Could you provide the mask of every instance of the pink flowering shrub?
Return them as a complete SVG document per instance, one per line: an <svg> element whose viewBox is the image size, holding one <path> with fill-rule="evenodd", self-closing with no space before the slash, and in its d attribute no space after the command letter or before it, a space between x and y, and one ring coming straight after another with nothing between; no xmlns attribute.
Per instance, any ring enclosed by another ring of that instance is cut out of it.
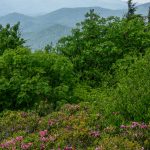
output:
<svg viewBox="0 0 150 150"><path fill-rule="evenodd" d="M42 131L39 132L40 136L41 137L45 137L47 135L48 131L46 130Z"/></svg>
<svg viewBox="0 0 150 150"><path fill-rule="evenodd" d="M43 117L39 117L36 113L16 112L5 112L0 119L0 130L3 132L0 132L0 149L5 150L11 149L14 150L33 150L31 149L40 150L45 150L49 149L60 150L83 150L87 149L92 150L114 150L118 149L139 150L146 150L150 149L150 136L149 138L150 130L150 126L148 123L136 122L127 122L125 125L124 123L119 126L115 126L114 124L107 123L107 119L102 113L98 112L94 112L90 105L85 103L78 105L66 105L62 107L60 111L52 113ZM118 113L113 114L117 117Z"/></svg>
<svg viewBox="0 0 150 150"><path fill-rule="evenodd" d="M146 146L149 145L148 148L150 145L150 141L148 145L147 139L148 141L150 140L149 136L150 132L150 125L144 124L146 123L134 122L129 123L131 124L126 125L122 125L120 126L121 132L120 134L131 140L136 141L142 145L144 145L144 147L148 147Z"/></svg>
<svg viewBox="0 0 150 150"><path fill-rule="evenodd" d="M20 142L24 139L23 138L22 136L18 136L17 138L16 136L16 141Z"/></svg>
<svg viewBox="0 0 150 150"><path fill-rule="evenodd" d="M24 143L22 144L21 145L21 149L26 150L28 150L30 147L31 149L32 143Z"/></svg>

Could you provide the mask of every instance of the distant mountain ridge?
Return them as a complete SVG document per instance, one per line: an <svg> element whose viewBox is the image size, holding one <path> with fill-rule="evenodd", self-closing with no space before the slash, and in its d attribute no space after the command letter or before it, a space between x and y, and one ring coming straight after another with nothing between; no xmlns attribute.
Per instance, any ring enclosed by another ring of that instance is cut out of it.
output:
<svg viewBox="0 0 150 150"><path fill-rule="evenodd" d="M32 17L24 15L25 14L14 13L6 15L7 16L0 17L0 24L5 25L9 23L12 25L20 21L21 25L21 32L23 36L27 41L27 45L31 46L32 49L37 49L42 48L47 44L51 42L56 43L60 37L70 34L71 28L73 28L77 22L82 22L80 21L84 20L84 16L90 9L94 9L96 13L102 16L102 17L115 16L121 17L125 14L127 10L114 10L98 7L82 7L80 8L63 8L47 14L36 17ZM150 3L148 3L141 5L137 6L137 13L144 15L147 15L148 11L148 7L150 7Z"/></svg>
<svg viewBox="0 0 150 150"><path fill-rule="evenodd" d="M147 15L148 14L148 10L150 6L150 2L137 6L137 13L140 14Z"/></svg>
<svg viewBox="0 0 150 150"><path fill-rule="evenodd" d="M27 45L33 49L38 49L42 48L48 44L52 43L50 42L56 43L60 37L62 37L69 34L71 32L71 28L69 27L58 24L54 24L56 25L53 25L38 32L29 32L23 33L23 36L26 40L27 38Z"/></svg>
<svg viewBox="0 0 150 150"><path fill-rule="evenodd" d="M49 23L53 22L54 23L61 24L69 26L73 27L71 26L73 26L78 22L79 22L84 19L84 15L91 9L94 9L96 13L104 17L107 17L112 15L122 17L122 16L125 11L123 10L115 10L107 9L99 7L82 7L80 8L63 8L58 10L39 17L38 18L39 20Z"/></svg>

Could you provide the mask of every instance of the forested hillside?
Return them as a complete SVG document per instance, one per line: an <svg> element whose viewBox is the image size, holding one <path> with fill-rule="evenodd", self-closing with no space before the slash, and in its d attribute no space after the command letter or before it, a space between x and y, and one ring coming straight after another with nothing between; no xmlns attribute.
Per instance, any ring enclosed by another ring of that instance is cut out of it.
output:
<svg viewBox="0 0 150 150"><path fill-rule="evenodd" d="M93 9L87 12L83 21L80 22L72 29L71 34L60 39L55 46L50 43L41 50L32 51L29 47L24 46L25 40L21 38L21 34L19 28L19 24L0 26L0 149L5 150L47 150L51 149L58 150L150 150L150 61L150 9L147 9L147 15L146 17L136 13L136 6L132 0L128 0L128 11L123 18L115 17L114 16L105 18L96 13Z"/></svg>

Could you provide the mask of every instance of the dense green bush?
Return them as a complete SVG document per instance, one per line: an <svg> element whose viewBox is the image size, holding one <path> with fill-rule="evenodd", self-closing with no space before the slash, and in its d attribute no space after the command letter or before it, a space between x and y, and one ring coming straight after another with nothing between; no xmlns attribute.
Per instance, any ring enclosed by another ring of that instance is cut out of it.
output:
<svg viewBox="0 0 150 150"><path fill-rule="evenodd" d="M9 50L5 51L3 55L0 58L0 95L1 99L0 104L1 110L6 109L17 109L30 108L36 103L42 100L56 105L57 101L66 100L67 102L69 95L70 89L73 86L72 73L73 66L67 58L53 53L49 54L42 52L38 52L32 53L29 49L25 48L17 48L19 49Z"/></svg>
<svg viewBox="0 0 150 150"><path fill-rule="evenodd" d="M130 56L128 56L122 60L119 61L116 68L116 78L118 78L117 86L114 90L114 94L115 108L118 111L127 119L129 119L139 121L149 121L150 119L150 88L149 90L150 82L150 67L149 69L150 64L149 59L150 61L150 53L148 50L147 53L142 57L137 59L137 57L134 58Z"/></svg>

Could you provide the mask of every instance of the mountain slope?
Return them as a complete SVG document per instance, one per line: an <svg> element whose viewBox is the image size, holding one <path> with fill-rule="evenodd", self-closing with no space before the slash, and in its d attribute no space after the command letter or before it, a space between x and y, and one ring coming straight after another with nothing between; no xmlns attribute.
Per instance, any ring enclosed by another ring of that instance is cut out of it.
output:
<svg viewBox="0 0 150 150"><path fill-rule="evenodd" d="M22 23L21 24L21 29L24 33L25 32L29 30L33 28L32 27L36 22L34 21L36 21L33 17L27 16L23 14L16 13L12 13L5 16L1 17L0 18L0 24L4 25L4 26L9 23L9 24L13 25L18 22Z"/></svg>
<svg viewBox="0 0 150 150"><path fill-rule="evenodd" d="M63 8L48 14L38 17L37 19L41 21L39 22L45 22L51 24L60 24L70 26L72 27L73 26L78 22L79 22L84 19L84 15L91 9L94 9L96 13L102 15L100 16L107 17L113 15L113 16L117 16L122 17L124 13L124 10L115 10L107 9L99 7L88 7L84 8L85 7L81 8Z"/></svg>
<svg viewBox="0 0 150 150"><path fill-rule="evenodd" d="M47 14L40 16L36 17L32 17L17 13L13 13L2 17L0 17L0 24L6 25L4 24L10 23L11 25L17 23L19 20L21 24L21 31L24 38L27 39L27 45L31 46L34 49L41 48L45 45L51 42L56 43L59 38L70 33L71 28L75 26L77 22L82 22L80 21L84 20L84 16L90 9L94 9L96 13L102 16L103 17L113 16L117 16L121 17L128 11L126 10L114 10L98 7L83 7L79 8L63 8ZM137 13L142 14L146 16L148 12L148 8L150 7L150 3L148 3L137 6Z"/></svg>
<svg viewBox="0 0 150 150"><path fill-rule="evenodd" d="M150 2L148 3L146 3L138 6L137 9L137 13L141 14L146 16L148 14L148 10L150 6Z"/></svg>
<svg viewBox="0 0 150 150"><path fill-rule="evenodd" d="M71 28L69 27L57 24L55 25L53 25L49 27L38 32L27 32L23 34L23 37L28 40L27 41L26 45L32 48L33 49L40 49L44 47L49 43L51 43L51 42L55 44L59 39L61 37L69 34L71 30Z"/></svg>

